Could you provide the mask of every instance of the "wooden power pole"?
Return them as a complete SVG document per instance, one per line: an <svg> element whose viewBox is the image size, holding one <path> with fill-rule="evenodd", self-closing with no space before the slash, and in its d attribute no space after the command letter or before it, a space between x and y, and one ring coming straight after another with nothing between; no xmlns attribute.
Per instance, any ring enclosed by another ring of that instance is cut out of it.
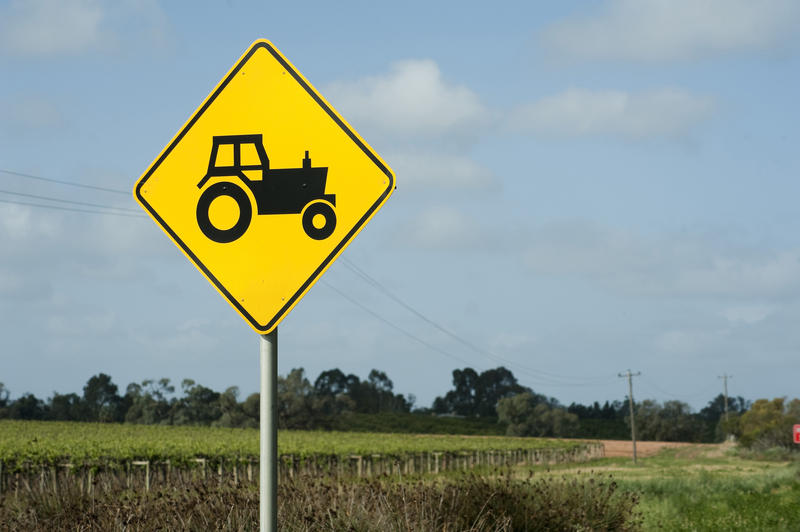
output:
<svg viewBox="0 0 800 532"><path fill-rule="evenodd" d="M635 432L634 409L634 404L632 382L632 377L641 375L641 371L633 374L629 368L626 373L621 373L617 375L620 377L627 377L629 386L629 405L630 413L631 435L633 450L633 462L637 463L636 438Z"/></svg>
<svg viewBox="0 0 800 532"><path fill-rule="evenodd" d="M724 387L724 418L726 422L728 419L728 389L727 385L728 379L732 378L732 375L723 374L723 376L718 376L719 379L723 379Z"/></svg>

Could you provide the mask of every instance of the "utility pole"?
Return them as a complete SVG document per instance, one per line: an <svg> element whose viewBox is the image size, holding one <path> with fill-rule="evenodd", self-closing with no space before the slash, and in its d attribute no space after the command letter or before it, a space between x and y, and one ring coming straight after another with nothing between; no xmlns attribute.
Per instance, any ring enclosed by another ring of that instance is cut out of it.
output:
<svg viewBox="0 0 800 532"><path fill-rule="evenodd" d="M632 382L632 377L641 375L641 371L633 374L629 368L626 373L621 373L617 375L620 377L627 377L629 386L629 404L631 428L631 435L633 450L633 462L637 463L636 439L635 432L634 409L634 404Z"/></svg>
<svg viewBox="0 0 800 532"><path fill-rule="evenodd" d="M727 383L728 379L734 377L731 375L723 374L723 376L718 376L719 379L723 379L724 387L724 418L726 422L728 419L728 392Z"/></svg>

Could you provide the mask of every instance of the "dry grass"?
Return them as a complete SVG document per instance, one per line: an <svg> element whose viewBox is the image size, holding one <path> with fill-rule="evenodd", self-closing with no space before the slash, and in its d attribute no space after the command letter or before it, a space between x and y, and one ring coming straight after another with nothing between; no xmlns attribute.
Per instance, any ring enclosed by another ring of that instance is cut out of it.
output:
<svg viewBox="0 0 800 532"><path fill-rule="evenodd" d="M620 492L611 478L598 475L577 479L546 477L515 480L508 474L497 471L490 476L465 475L459 478L425 479L399 482L386 477L368 480L337 481L329 478L298 477L279 486L279 522L283 530L315 531L322 530L390 531L421 530L460 531L571 530L636 530L640 522L635 514L636 496ZM0 530L130 530L258 530L258 492L254 486L222 486L211 488L199 481L179 489L163 488L149 492L121 490L91 497L74 487L65 486L57 495L51 491L19 493L17 497L6 495L0 504Z"/></svg>

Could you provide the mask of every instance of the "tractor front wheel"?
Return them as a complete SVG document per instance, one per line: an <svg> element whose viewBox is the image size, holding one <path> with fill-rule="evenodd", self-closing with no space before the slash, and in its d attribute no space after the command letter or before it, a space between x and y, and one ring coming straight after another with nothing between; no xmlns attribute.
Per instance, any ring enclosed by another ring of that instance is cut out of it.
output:
<svg viewBox="0 0 800 532"><path fill-rule="evenodd" d="M323 240L331 236L334 231L336 224L336 216L333 207L327 202L319 200L309 204L303 209L302 220L303 229L310 238L317 240ZM321 215L323 224L315 223L320 221Z"/></svg>
<svg viewBox="0 0 800 532"><path fill-rule="evenodd" d="M252 206L249 198L241 187L231 182L217 182L206 189L201 195L197 205L196 214L198 225L205 236L211 240L220 243L227 243L235 241L243 235L249 226L252 216ZM230 228L222 229L215 227L210 220L209 213L212 202L223 195L231 198L237 203L239 210L239 217L236 223Z"/></svg>

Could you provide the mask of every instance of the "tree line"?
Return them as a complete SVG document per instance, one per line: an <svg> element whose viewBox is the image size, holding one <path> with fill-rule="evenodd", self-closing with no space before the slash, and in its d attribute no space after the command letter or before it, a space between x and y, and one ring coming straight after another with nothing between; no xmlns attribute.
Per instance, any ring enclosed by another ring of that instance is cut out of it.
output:
<svg viewBox="0 0 800 532"><path fill-rule="evenodd" d="M415 396L395 393L393 383L385 372L373 368L365 380L336 368L321 372L312 384L301 367L278 379L278 424L280 428L301 429L347 429L355 418L392 419L391 431L403 430L437 432L437 424L429 422L431 417L446 419L480 420L484 427L501 426L506 434L522 436L626 439L630 437L630 415L626 398L612 402L562 405L557 399L545 396L519 383L510 370L500 367L480 372L468 367L452 372L452 388L434 400L430 408L415 406ZM179 394L169 379L149 380L129 384L122 394L109 375L101 373L89 378L80 395L54 393L49 399L40 399L29 392L12 401L9 392L0 382L0 418L48 420L235 427L257 427L259 422L259 396L256 392L240 400L238 387L230 387L220 393L186 378L181 382ZM697 413L688 404L676 400L661 402L650 399L635 403L634 413L637 438L643 440L709 442L721 441L730 436L738 437L743 444L756 447L780 445L791 447L791 425L800 422L800 399L761 399L753 403L741 397L728 397L726 413L724 396L719 394ZM427 417L426 424L417 423L421 416ZM447 432L454 430L449 422Z"/></svg>
<svg viewBox="0 0 800 532"><path fill-rule="evenodd" d="M9 390L0 382L0 418L39 420L131 423L175 425L198 425L232 427L257 427L259 422L259 393L253 393L240 401L238 387L230 387L221 393L187 378L181 382L179 395L169 379L151 379L129 384L122 395L108 374L101 373L88 379L81 395L75 393L63 394L56 392L48 399L41 399L30 393L26 393L11 401ZM278 407L279 427L302 429L325 428L326 420L340 414L350 412L373 414L388 412L411 412L414 400L413 395L405 396L393 393L393 383L383 371L372 370L364 381L354 374L346 375L338 369L327 370L321 373L312 386L302 368L294 369L287 375L278 377Z"/></svg>

